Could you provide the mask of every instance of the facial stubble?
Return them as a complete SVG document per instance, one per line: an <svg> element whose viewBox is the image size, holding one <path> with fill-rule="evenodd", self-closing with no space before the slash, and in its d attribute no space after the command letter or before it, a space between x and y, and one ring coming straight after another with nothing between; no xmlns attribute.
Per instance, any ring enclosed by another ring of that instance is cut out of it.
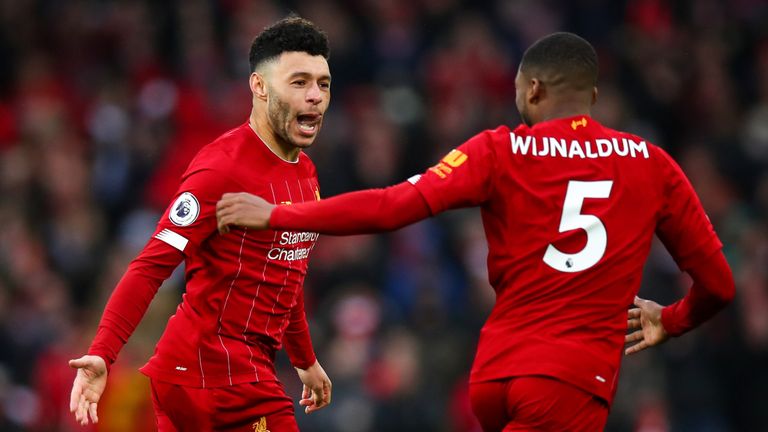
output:
<svg viewBox="0 0 768 432"><path fill-rule="evenodd" d="M290 105L279 97L276 91L270 86L268 86L269 95L267 109L269 122L275 134L296 148L297 144L291 138L289 132L290 123L293 117L291 110Z"/></svg>

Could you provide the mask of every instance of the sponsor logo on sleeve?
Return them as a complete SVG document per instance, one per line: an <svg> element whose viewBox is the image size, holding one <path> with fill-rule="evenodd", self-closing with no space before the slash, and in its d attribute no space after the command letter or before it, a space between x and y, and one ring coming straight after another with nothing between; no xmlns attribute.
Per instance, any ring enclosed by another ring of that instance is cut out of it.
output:
<svg viewBox="0 0 768 432"><path fill-rule="evenodd" d="M187 226L193 223L199 215L200 211L200 206L196 197L191 192L183 192L174 202L169 213L169 219L174 225L181 226Z"/></svg>
<svg viewBox="0 0 768 432"><path fill-rule="evenodd" d="M455 149L450 152L436 165L428 169L443 179L452 173L453 169L457 168L467 161L468 155L457 149Z"/></svg>

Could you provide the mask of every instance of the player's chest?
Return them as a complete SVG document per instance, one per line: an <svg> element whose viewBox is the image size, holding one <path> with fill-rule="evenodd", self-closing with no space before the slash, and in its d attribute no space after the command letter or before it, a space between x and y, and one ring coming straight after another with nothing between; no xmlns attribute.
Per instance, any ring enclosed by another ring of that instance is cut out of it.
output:
<svg viewBox="0 0 768 432"><path fill-rule="evenodd" d="M307 170L295 169L286 169L242 168L237 171L236 182L244 188L240 192L247 192L258 196L274 204L281 204L285 205L320 200L320 194L319 185L316 177Z"/></svg>
<svg viewBox="0 0 768 432"><path fill-rule="evenodd" d="M316 178L310 177L295 177L291 178L274 179L262 182L255 186L254 188L262 198L274 204L283 205L289 205L293 204L320 200L320 195L319 186Z"/></svg>

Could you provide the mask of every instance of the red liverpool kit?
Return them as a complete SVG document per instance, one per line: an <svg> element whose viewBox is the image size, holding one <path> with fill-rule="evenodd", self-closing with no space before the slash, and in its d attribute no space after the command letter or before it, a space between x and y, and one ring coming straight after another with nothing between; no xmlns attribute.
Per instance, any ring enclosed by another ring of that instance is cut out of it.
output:
<svg viewBox="0 0 768 432"><path fill-rule="evenodd" d="M568 382L608 401L613 398L626 332L626 310L639 290L643 266L656 232L683 270L698 258L705 258L722 247L688 180L667 154L641 138L606 128L587 116L543 122L532 127L521 126L512 131L504 126L475 136L414 183L434 213L458 206L479 205L489 247L488 266L490 280L498 298L481 334L470 382L479 382L524 375L546 375Z"/></svg>
<svg viewBox="0 0 768 432"><path fill-rule="evenodd" d="M606 128L587 115L551 120L529 127L522 125L511 131L507 126L480 133L456 149L423 174L391 188L350 193L312 204L276 208L271 214L270 226L284 229L300 227L332 234L349 234L393 229L452 208L479 206L489 247L488 262L489 278L498 299L481 333L470 381L479 383L523 376L545 376L566 382L610 403L614 395L627 326L627 309L639 289L642 271L655 232L684 271L718 253L722 247L692 187L677 164L664 151L639 137ZM727 304L729 283L694 286L689 296L664 310L664 325L672 336L687 331ZM731 275L724 260L713 260L722 264L723 274Z"/></svg>
<svg viewBox="0 0 768 432"><path fill-rule="evenodd" d="M141 371L154 380L174 384L201 388L228 386L244 383L276 380L273 364L275 353L284 344L294 366L305 369L315 362L304 310L303 285L309 255L318 237L315 233L287 231L252 231L237 228L225 235L218 234L215 213L216 203L224 193L245 191L266 197L273 203L286 205L320 199L315 167L303 152L296 162L284 161L271 151L247 123L226 133L200 151L188 167L175 198L162 217L152 238L141 253L132 263L110 298L89 353L102 356L111 365L120 349L133 331L161 283L181 261L185 262L186 292L175 314L171 317L153 356Z"/></svg>

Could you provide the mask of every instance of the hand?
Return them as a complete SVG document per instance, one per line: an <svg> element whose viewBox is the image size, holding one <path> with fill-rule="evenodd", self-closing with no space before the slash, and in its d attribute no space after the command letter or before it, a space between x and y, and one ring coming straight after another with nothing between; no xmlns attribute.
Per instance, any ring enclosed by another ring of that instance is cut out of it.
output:
<svg viewBox="0 0 768 432"><path fill-rule="evenodd" d="M221 234L225 234L229 232L229 226L234 225L259 230L269 229L269 220L272 209L276 206L269 203L260 197L247 193L242 192L240 193L225 193L217 204L217 209L216 213L218 225L218 229Z"/></svg>
<svg viewBox="0 0 768 432"><path fill-rule="evenodd" d="M639 341L639 342L625 349L625 355L633 354L641 351L649 347L658 345L669 339L669 335L664 328L661 319L662 311L663 307L652 301L642 299L636 296L633 304L638 307L628 310L628 329L635 331L625 336L625 344L628 344Z"/></svg>
<svg viewBox="0 0 768 432"><path fill-rule="evenodd" d="M297 368L296 369L300 379L304 385L303 387L302 398L298 404L305 407L305 413L309 414L327 406L331 401L332 384L329 378L317 360L314 364L305 370Z"/></svg>
<svg viewBox="0 0 768 432"><path fill-rule="evenodd" d="M77 422L84 426L89 423L89 417L94 424L98 423L97 406L99 400L105 388L107 381L107 369L105 361L99 356L85 355L83 357L69 361L69 366L78 370L72 388L70 402L70 411L74 413Z"/></svg>

